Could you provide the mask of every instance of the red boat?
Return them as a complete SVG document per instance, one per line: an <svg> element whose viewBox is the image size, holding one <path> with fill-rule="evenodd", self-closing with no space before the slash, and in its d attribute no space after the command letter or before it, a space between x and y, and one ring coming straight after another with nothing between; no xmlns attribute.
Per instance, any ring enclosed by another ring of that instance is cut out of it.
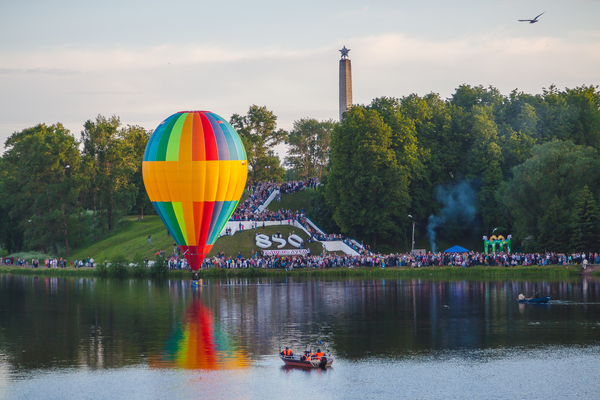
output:
<svg viewBox="0 0 600 400"><path fill-rule="evenodd" d="M280 352L279 356L284 363L289 366L308 368L325 368L330 367L334 360L330 353L328 344L324 343L319 345L324 347L327 353L319 358L314 356L312 350L312 345L309 344L303 354L284 355L284 352Z"/></svg>

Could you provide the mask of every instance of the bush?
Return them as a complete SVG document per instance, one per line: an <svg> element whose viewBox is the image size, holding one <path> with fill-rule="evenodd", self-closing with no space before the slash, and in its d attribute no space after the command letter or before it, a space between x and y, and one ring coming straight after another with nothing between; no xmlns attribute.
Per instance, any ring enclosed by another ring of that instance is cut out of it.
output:
<svg viewBox="0 0 600 400"><path fill-rule="evenodd" d="M124 255L116 255L111 261L107 269L108 271L108 276L118 278L124 278L128 276L128 268L129 262Z"/></svg>
<svg viewBox="0 0 600 400"><path fill-rule="evenodd" d="M130 275L141 278L146 276L149 272L149 271L144 260L136 262L134 266L130 268Z"/></svg>
<svg viewBox="0 0 600 400"><path fill-rule="evenodd" d="M102 261L104 262L94 264L96 265L96 270L98 275L102 277L106 277L108 274L108 270L106 261Z"/></svg>
<svg viewBox="0 0 600 400"><path fill-rule="evenodd" d="M43 265L45 259L53 258L56 257L50 254L45 254L41 252L37 251L30 251L28 252L23 252L15 253L8 255L11 257L17 258L21 258L28 262L31 265L33 259L37 259L40 263L40 265Z"/></svg>
<svg viewBox="0 0 600 400"><path fill-rule="evenodd" d="M153 264L150 268L150 273L153 278L163 278L166 276L168 269L167 261L166 261L165 257L161 256L157 256Z"/></svg>

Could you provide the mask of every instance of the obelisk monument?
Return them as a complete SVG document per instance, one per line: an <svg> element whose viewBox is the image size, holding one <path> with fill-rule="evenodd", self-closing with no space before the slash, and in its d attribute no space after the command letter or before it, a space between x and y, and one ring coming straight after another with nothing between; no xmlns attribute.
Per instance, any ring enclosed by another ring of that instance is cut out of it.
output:
<svg viewBox="0 0 600 400"><path fill-rule="evenodd" d="M352 105L352 88L351 65L351 61L348 57L349 50L345 46L340 50L341 56L339 74L339 119L342 120L342 114L348 110Z"/></svg>

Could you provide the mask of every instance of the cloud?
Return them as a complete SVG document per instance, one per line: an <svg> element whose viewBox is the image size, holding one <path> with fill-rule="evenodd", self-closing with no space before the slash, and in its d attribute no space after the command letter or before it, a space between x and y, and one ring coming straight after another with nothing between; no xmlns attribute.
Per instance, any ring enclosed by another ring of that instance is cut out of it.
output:
<svg viewBox="0 0 600 400"><path fill-rule="evenodd" d="M204 45L191 45L164 45L142 49L125 47L109 48L85 48L81 49L65 48L60 48L32 53L3 53L0 65L0 70L9 73L30 72L63 74L68 72L91 71L100 70L104 71L125 70L146 70L159 67L172 66L226 64L254 60L267 60L275 58L286 59L296 59L306 57L315 51L294 51L274 49L237 49Z"/></svg>
<svg viewBox="0 0 600 400"><path fill-rule="evenodd" d="M495 86L505 95L515 88L534 94L554 83L560 88L599 83L597 66L600 62L600 37L596 31L579 32L573 37L534 36L524 37L499 31L442 40L429 40L403 34L389 34L358 37L301 50L276 47L241 48L200 44L169 44L144 48L121 46L110 48L82 48L64 47L33 52L0 52L0 144L12 132L43 122L49 123L62 122L75 133L85 121L98 115L119 115L124 124L136 124L152 129L171 113L184 109L210 109L228 119L233 113L245 113L251 104L265 105L277 115L280 127L291 129L294 120L306 117L321 119L338 118L338 50L344 44L352 49L353 99L355 104L369 103L373 98L383 96L400 97L415 93L422 95L433 92L448 98L460 84Z"/></svg>
<svg viewBox="0 0 600 400"><path fill-rule="evenodd" d="M71 69L61 68L40 68L25 69L21 68L0 68L0 75L26 74L54 75L60 75L64 76L80 74L81 71Z"/></svg>

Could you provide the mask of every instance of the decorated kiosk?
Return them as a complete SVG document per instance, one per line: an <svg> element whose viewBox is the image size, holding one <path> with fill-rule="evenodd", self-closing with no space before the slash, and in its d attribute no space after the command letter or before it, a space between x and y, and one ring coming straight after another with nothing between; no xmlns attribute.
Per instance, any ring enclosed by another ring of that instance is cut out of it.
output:
<svg viewBox="0 0 600 400"><path fill-rule="evenodd" d="M491 246L492 253L506 251L511 254L511 243L512 235L508 235L506 239L502 235L496 236L494 235L489 238L487 236L483 236L484 244L485 254L489 254L489 250Z"/></svg>

